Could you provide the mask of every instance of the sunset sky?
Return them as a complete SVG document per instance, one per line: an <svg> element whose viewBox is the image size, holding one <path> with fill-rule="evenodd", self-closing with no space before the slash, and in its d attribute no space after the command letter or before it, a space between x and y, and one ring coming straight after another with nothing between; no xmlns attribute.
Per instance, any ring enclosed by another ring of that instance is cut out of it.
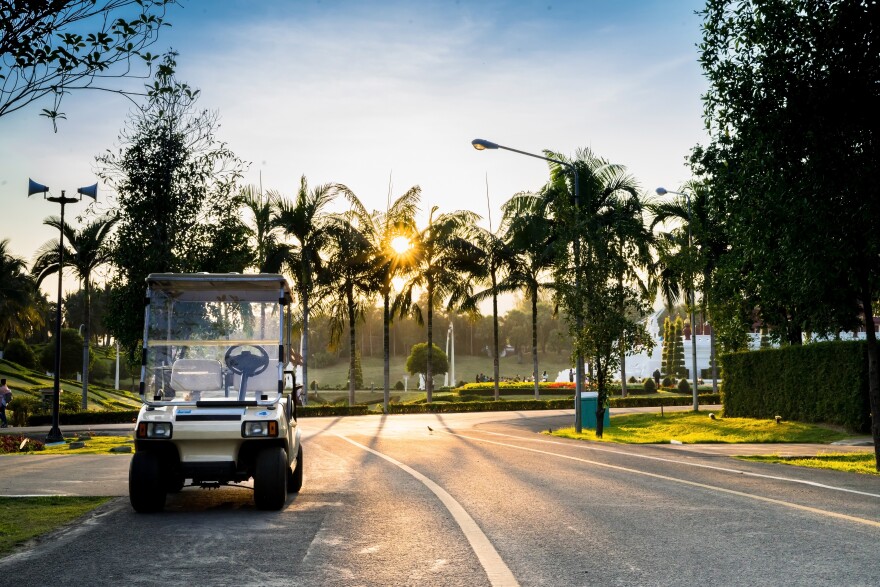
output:
<svg viewBox="0 0 880 587"><path fill-rule="evenodd" d="M186 0L168 11L171 24L150 51L178 50L178 78L201 90L200 107L220 112L219 138L250 165L244 181L293 195L302 174L313 185L335 181L348 185L370 209L384 209L390 181L394 197L416 184L421 185L423 215L435 204L443 211L470 209L481 215L485 227L490 204L494 228L500 218L500 205L516 192L538 189L549 177L544 162L503 151L475 151L469 142L477 137L536 154L547 148L568 155L585 146L608 160L627 166L646 192L662 185L675 190L690 177L684 162L692 146L705 141L700 97L707 87L697 61L701 2L694 0L467 1L247 0ZM10 251L31 261L35 249L58 234L41 223L45 217L58 214L58 206L26 193L28 177L49 186L54 194L95 183L95 155L114 147L132 105L117 94L82 92L66 97L62 110L68 115L56 133L38 111L49 104L37 104L0 119L0 200L4 214L0 238L10 238ZM85 202L68 206L67 217L73 221L87 207ZM112 193L100 185L99 206L112 205Z"/></svg>

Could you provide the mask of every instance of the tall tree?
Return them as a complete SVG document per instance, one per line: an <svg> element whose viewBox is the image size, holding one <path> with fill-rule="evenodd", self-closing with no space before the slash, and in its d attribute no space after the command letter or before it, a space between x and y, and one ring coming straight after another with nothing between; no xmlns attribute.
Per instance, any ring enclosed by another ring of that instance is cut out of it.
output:
<svg viewBox="0 0 880 587"><path fill-rule="evenodd" d="M547 217L546 200L538 194L522 193L515 196L503 206L503 222L507 226L506 235L515 254L510 264L510 270L502 285L505 290L511 291L522 290L530 303L532 330L532 362L535 399L540 399L538 349L538 305L541 291L552 289L553 283L548 274L559 254L555 248L558 242L553 233L551 219Z"/></svg>
<svg viewBox="0 0 880 587"><path fill-rule="evenodd" d="M510 283L504 283L503 279L510 273L515 257L515 251L501 229L497 233L492 230L474 226L472 241L475 247L474 254L482 261L473 265L470 275L488 286L465 301L464 309L474 312L478 311L478 303L491 298L492 304L493 343L492 351L493 365L493 385L495 402L500 399L499 381L500 377L499 362L499 328L498 295L507 292L516 291L517 287Z"/></svg>
<svg viewBox="0 0 880 587"><path fill-rule="evenodd" d="M357 198L350 192L345 191L350 203L350 211L328 217L327 228L327 270L322 284L327 293L325 298L329 307L332 345L337 343L346 324L348 328L349 340L349 405L354 405L356 384L356 323L363 320L367 305L379 288L376 270L376 259L370 238L371 217Z"/></svg>
<svg viewBox="0 0 880 587"><path fill-rule="evenodd" d="M45 302L40 296L35 282L28 272L25 260L10 253L8 249L10 239L2 239L0 243L0 339L4 347L11 338L27 338L36 330L45 325Z"/></svg>
<svg viewBox="0 0 880 587"><path fill-rule="evenodd" d="M158 57L144 50L156 41L162 26L169 26L166 20L167 8L176 0L54 0L50 2L0 2L0 97L0 117L47 98L53 99L53 106L43 109L41 115L50 118L54 125L66 116L59 109L64 96L75 90L94 89L129 95L128 91L108 85L108 79L134 76L139 63L150 67Z"/></svg>
<svg viewBox="0 0 880 587"><path fill-rule="evenodd" d="M147 103L131 115L120 137L121 147L97 157L100 177L115 190L119 219L112 243L115 273L108 315L110 329L132 357L137 354L137 344L142 334L144 281L150 272L241 271L247 250L235 186L245 166L216 136L218 114L195 109L199 93L173 76L173 56L168 56L156 75Z"/></svg>
<svg viewBox="0 0 880 587"><path fill-rule="evenodd" d="M448 309L454 308L466 300L472 293L470 284L464 277L478 262L474 247L468 238L469 232L479 217L471 211L458 211L436 215L438 207L434 206L430 211L427 224L414 235L412 255L415 269L404 285L398 305L401 312L412 314L420 324L427 323L426 397L428 402L432 402L433 388L433 308L446 299ZM426 295L423 309L415 300L415 289L423 289Z"/></svg>
<svg viewBox="0 0 880 587"><path fill-rule="evenodd" d="M390 396L390 326L394 317L392 299L395 279L404 275L412 269L412 242L416 233L415 215L418 209L421 191L419 186L413 186L388 206L384 212L375 212L367 218L361 218L361 230L369 241L372 249L374 278L378 286L378 293L382 296L383 308L383 409L387 413ZM350 193L348 188L341 186L342 191Z"/></svg>
<svg viewBox="0 0 880 587"><path fill-rule="evenodd" d="M249 265L255 268L261 273L280 273L289 251L285 243L281 242L278 232L278 228L274 223L274 212L278 201L281 196L278 192L271 190L265 194L253 186L246 186L240 190L244 205L251 215L251 221L247 228L247 233L250 243L252 255Z"/></svg>
<svg viewBox="0 0 880 587"><path fill-rule="evenodd" d="M597 386L598 398L596 435L602 437L605 405L608 395L608 377L619 365L622 345L624 352L634 351L649 343L650 339L642 322L633 318L646 315L649 305L645 290L621 283L620 275L627 273L631 258L621 254L617 232L621 227L616 211L622 197L630 192L632 180L623 166L609 163L587 149L578 150L573 161L555 153L547 153L550 157L569 163L575 167L580 187L579 209L574 211L572 176L568 169L551 162L551 180L542 191L552 210L556 237L570 246L559 248L559 261L554 268L557 299L571 317L584 316L580 332L571 324L574 343L591 362L591 367ZM573 254L575 239L579 239L581 244L580 269L574 266ZM574 282L579 270L583 278L579 285Z"/></svg>
<svg viewBox="0 0 880 587"><path fill-rule="evenodd" d="M320 275L325 266L320 254L328 247L327 217L325 208L334 198L337 192L337 187L329 184L320 185L310 190L305 176L302 176L297 194L293 200L280 196L276 202L275 225L288 240L288 255L285 263L292 275L301 307L301 323L302 341L301 345L303 380L304 389L308 389L309 325L309 317ZM307 392L303 397L307 403Z"/></svg>
<svg viewBox="0 0 880 587"><path fill-rule="evenodd" d="M861 0L709 0L700 15L703 19L700 61L710 85L704 99L704 115L711 143L693 150L694 171L710 180L714 190L728 199L731 253L747 282L744 291L757 293L756 307L763 321L783 330L786 340L799 345L804 331L822 333L855 327L860 312L866 332L872 426L877 464L880 469L880 366L874 323L874 304L880 290L880 238L874 225L880 211L875 164L880 158L880 57L880 3Z"/></svg>
<svg viewBox="0 0 880 587"><path fill-rule="evenodd" d="M81 409L87 411L88 375L90 360L91 289L93 273L97 268L110 262L109 235L118 217L110 216L93 219L79 230L75 229L66 222L62 223L60 217L50 217L43 223L64 233L65 251L65 268L70 268L81 281L85 302L82 320L82 388ZM59 244L58 239L52 239L39 248L31 270L38 285L51 275L58 273L60 269Z"/></svg>

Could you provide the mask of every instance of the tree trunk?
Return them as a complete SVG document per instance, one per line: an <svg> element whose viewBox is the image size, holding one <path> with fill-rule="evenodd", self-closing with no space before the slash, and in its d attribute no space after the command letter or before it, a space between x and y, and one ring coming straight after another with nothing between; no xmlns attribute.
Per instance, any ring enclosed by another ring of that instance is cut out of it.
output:
<svg viewBox="0 0 880 587"><path fill-rule="evenodd" d="M427 295L427 302L428 306L427 311L427 351L426 374L425 389L426 387L426 400L429 405L432 401L433 381L433 371L432 358L433 336L432 328L433 316L433 284L431 280L428 280Z"/></svg>
<svg viewBox="0 0 880 587"><path fill-rule="evenodd" d="M309 353L308 336L309 308L309 298L308 294L304 289L301 293L303 323L302 327L301 342L302 367L304 392L303 397L303 405L307 405L308 401L309 383L307 366Z"/></svg>
<svg viewBox="0 0 880 587"><path fill-rule="evenodd" d="M493 338L494 342L493 363L494 385L494 398L496 402L500 399L499 380L500 371L499 364L499 337L498 314L497 290L496 274L494 270L491 273L493 297Z"/></svg>
<svg viewBox="0 0 880 587"><path fill-rule="evenodd" d="M878 349L876 333L874 327L874 319L872 303L871 289L868 280L867 271L863 278L863 298L862 303L866 334L866 348L868 360L869 403L871 412L871 429L874 446L875 460L875 469L880 472L880 364L878 364Z"/></svg>
<svg viewBox="0 0 880 587"><path fill-rule="evenodd" d="M602 438L604 430L604 422L605 404L607 397L605 366L604 368L600 358L597 354L594 361L596 368L596 377L598 394L596 412L596 438Z"/></svg>
<svg viewBox="0 0 880 587"><path fill-rule="evenodd" d="M390 399L390 311L389 306L390 304L389 293L387 290L383 296L383 388L383 413L388 414L388 406Z"/></svg>
<svg viewBox="0 0 880 587"><path fill-rule="evenodd" d="M81 408L84 412L88 410L88 396L89 357L90 337L90 280L87 274L84 279L84 310L83 341L83 351L82 358L83 362L82 371L82 391Z"/></svg>
<svg viewBox="0 0 880 587"><path fill-rule="evenodd" d="M346 297L348 313L350 353L349 392L349 406L353 406L355 402L356 372L356 339L355 316L355 307L352 286L346 287Z"/></svg>
<svg viewBox="0 0 880 587"><path fill-rule="evenodd" d="M532 302L531 306L532 314L532 349L533 371L534 391L535 399L540 400L540 389L538 377L539 366L538 361L537 340L538 322L538 296L537 287L534 287L530 293Z"/></svg>

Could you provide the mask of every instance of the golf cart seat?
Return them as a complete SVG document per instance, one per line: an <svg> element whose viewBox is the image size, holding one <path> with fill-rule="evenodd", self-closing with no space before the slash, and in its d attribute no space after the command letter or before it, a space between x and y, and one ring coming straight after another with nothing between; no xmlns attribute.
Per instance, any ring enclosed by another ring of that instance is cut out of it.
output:
<svg viewBox="0 0 880 587"><path fill-rule="evenodd" d="M171 385L175 391L191 392L198 395L203 391L217 391L223 389L221 364L218 360L204 359L178 359L172 364Z"/></svg>

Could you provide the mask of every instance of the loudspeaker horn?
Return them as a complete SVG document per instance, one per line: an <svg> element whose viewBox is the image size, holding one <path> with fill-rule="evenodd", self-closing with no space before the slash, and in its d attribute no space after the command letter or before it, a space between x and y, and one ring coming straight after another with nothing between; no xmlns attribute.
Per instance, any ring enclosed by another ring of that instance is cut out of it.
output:
<svg viewBox="0 0 880 587"><path fill-rule="evenodd" d="M95 201L97 196L98 183L92 184L94 185L79 188L77 191L79 194L90 197Z"/></svg>
<svg viewBox="0 0 880 587"><path fill-rule="evenodd" d="M50 189L46 186L36 182L29 178L28 196L32 195L36 193L47 193Z"/></svg>

